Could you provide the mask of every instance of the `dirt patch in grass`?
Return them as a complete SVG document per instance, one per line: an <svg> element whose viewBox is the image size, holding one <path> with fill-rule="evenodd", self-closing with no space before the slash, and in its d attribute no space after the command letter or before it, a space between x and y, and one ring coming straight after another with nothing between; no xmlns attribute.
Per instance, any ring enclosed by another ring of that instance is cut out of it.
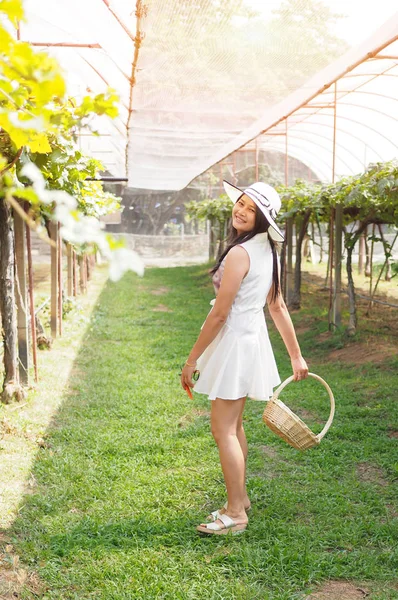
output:
<svg viewBox="0 0 398 600"><path fill-rule="evenodd" d="M387 504L386 507L388 511L388 514L390 518L394 519L398 518L398 509L395 505L389 504Z"/></svg>
<svg viewBox="0 0 398 600"><path fill-rule="evenodd" d="M376 362L382 362L386 356L385 351L390 356L391 352L396 355L396 350L398 334L398 321L396 317L397 309L383 304L375 304L369 313L369 301L357 296L358 333L367 338L367 342L358 347L359 353L358 362L352 353L357 347L356 343L345 342L344 344L348 349L347 354L342 354L341 360L355 365L374 360L370 357L364 360L364 354L368 356L369 352L362 353L362 348L369 344L374 350L381 349L381 358L375 354ZM299 315L301 324L308 310L312 313L312 305L315 299L318 306L322 304L325 310L321 319L325 324L327 320L328 291L323 290L324 278L321 274L324 270L324 266L312 266L302 276L303 284L302 295L303 315ZM384 288L377 296L379 300L397 305L398 287L393 279L392 283L380 282L379 289L382 283ZM363 277L356 277L355 285L357 293L367 296L369 292L368 280ZM343 292L342 298L343 328L348 325L348 295ZM317 336L317 341L323 342L335 336L329 332L323 332ZM332 352L337 352L336 358L340 358L339 352L345 353L343 349ZM380 335L375 339L375 332L383 334L384 342Z"/></svg>
<svg viewBox="0 0 398 600"><path fill-rule="evenodd" d="M185 428L194 421L198 418L203 416L210 417L210 411L202 409L194 409L185 415L183 415L179 421L178 426L183 429Z"/></svg>
<svg viewBox="0 0 398 600"><path fill-rule="evenodd" d="M45 586L40 580L37 574L33 571L29 571L20 564L19 556L14 551L12 544L7 543L6 538L0 534L0 600L14 600L22 597L23 592L30 593L37 597L41 596L45 590Z"/></svg>
<svg viewBox="0 0 398 600"><path fill-rule="evenodd" d="M6 417L3 417L0 422L0 439L4 438L7 435L12 435L17 433L17 428L11 423L9 421Z"/></svg>
<svg viewBox="0 0 398 600"><path fill-rule="evenodd" d="M315 421L319 420L319 416L318 416L314 413L313 412L303 408L299 407L294 410L295 414L303 420L306 421L306 420L311 421Z"/></svg>
<svg viewBox="0 0 398 600"><path fill-rule="evenodd" d="M290 464L290 461L285 459L281 457L276 449L270 446L265 445L261 445L262 446L259 446L260 450L268 457L276 461L288 464Z"/></svg>
<svg viewBox="0 0 398 600"><path fill-rule="evenodd" d="M301 335L306 333L312 330L313 328L310 326L303 324L297 324L299 325L295 325L295 330L297 335Z"/></svg>
<svg viewBox="0 0 398 600"><path fill-rule="evenodd" d="M366 588L359 587L352 583L339 581L329 581L322 586L318 591L306 597L306 600L358 600L369 597L369 592Z"/></svg>
<svg viewBox="0 0 398 600"><path fill-rule="evenodd" d="M26 592L34 595L36 597L40 597L44 591L45 587L40 580L37 574L33 572L29 572L25 569L19 568L3 569L0 565L0 600L15 600L23 597L21 593Z"/></svg>
<svg viewBox="0 0 398 600"><path fill-rule="evenodd" d="M390 429L387 435L389 436L387 437L394 439L398 439L398 430Z"/></svg>
<svg viewBox="0 0 398 600"><path fill-rule="evenodd" d="M163 286L159 287L159 288L151 290L150 294L151 293L152 295L159 296L168 293L170 290L170 288Z"/></svg>
<svg viewBox="0 0 398 600"><path fill-rule="evenodd" d="M277 451L272 447L266 445L262 445L261 447L260 445L260 450L270 458L274 459L275 460L280 460L280 457Z"/></svg>
<svg viewBox="0 0 398 600"><path fill-rule="evenodd" d="M369 340L366 343L358 342L348 345L343 348L337 349L329 353L328 358L334 361L338 361L355 365L359 365L370 362L374 364L378 364L382 363L387 359L391 358L397 355L397 348L389 342L384 342L379 339L373 343Z"/></svg>
<svg viewBox="0 0 398 600"><path fill-rule="evenodd" d="M154 312L166 312L171 313L174 311L171 309L164 304L160 304L156 307L151 310Z"/></svg>
<svg viewBox="0 0 398 600"><path fill-rule="evenodd" d="M330 339L332 336L333 335L332 332L328 331L324 331L317 336L317 341L323 342Z"/></svg>
<svg viewBox="0 0 398 600"><path fill-rule="evenodd" d="M277 451L272 446L262 445L257 447L261 452L265 454L267 458L272 460L265 460L263 465L260 470L250 471L250 477L258 477L268 479L276 479L280 474L278 473L277 464L285 462L279 455Z"/></svg>
<svg viewBox="0 0 398 600"><path fill-rule="evenodd" d="M385 478L382 469L376 466L366 462L359 463L356 467L356 472L357 476L360 481L370 483L374 483L380 485L384 487L388 485L388 482Z"/></svg>

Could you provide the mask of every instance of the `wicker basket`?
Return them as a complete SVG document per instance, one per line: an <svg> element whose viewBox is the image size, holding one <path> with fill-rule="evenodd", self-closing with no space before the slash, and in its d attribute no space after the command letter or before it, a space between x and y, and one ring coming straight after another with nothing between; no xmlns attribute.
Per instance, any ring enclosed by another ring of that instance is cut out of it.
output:
<svg viewBox="0 0 398 600"><path fill-rule="evenodd" d="M269 428L290 445L299 450L304 450L318 445L327 432L332 423L334 415L335 405L333 394L329 386L322 378L315 374L309 373L308 375L314 378L323 384L329 395L331 408L329 417L325 426L319 434L315 435L304 422L287 407L278 397L280 393L295 377L291 376L282 383L274 393L273 397L268 402L263 414L263 420Z"/></svg>

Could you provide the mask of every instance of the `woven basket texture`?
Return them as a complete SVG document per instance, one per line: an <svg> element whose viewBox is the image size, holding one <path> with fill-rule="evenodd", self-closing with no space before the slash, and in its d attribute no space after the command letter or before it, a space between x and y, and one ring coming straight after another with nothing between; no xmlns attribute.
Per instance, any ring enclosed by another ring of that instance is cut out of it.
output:
<svg viewBox="0 0 398 600"><path fill-rule="evenodd" d="M268 427L282 439L293 447L299 450L306 450L318 445L328 430L332 422L334 414L334 399L332 391L326 382L322 378L312 373L308 374L322 383L326 388L328 392L331 405L331 410L328 421L323 430L320 434L314 434L307 425L278 398L279 393L293 380L293 376L289 378L282 383L268 402L263 414L263 420Z"/></svg>
<svg viewBox="0 0 398 600"><path fill-rule="evenodd" d="M295 448L301 450L305 450L314 446L319 445L320 442L316 436L302 420L296 415L279 399L275 400L271 399L267 404L263 417L264 421L270 429L285 441Z"/></svg>

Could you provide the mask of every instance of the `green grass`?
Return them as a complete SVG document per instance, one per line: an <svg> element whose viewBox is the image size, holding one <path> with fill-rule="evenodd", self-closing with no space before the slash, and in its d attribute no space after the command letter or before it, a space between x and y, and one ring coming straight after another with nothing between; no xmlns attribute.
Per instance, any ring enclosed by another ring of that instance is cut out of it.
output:
<svg viewBox="0 0 398 600"><path fill-rule="evenodd" d="M43 584L42 599L149 600L153 599L210 600L299 600L324 579L338 579L370 583L373 600L398 599L397 579L397 440L388 434L397 429L398 359L392 358L381 364L346 365L326 359L330 349L345 344L344 334L325 339L327 307L310 297L301 314L293 315L294 320L312 324L300 337L303 352L313 370L328 380L335 394L337 409L333 426L319 447L303 454L289 447L266 428L261 419L263 403L247 402L245 425L250 449L248 487L253 506L248 530L243 536L200 538L194 526L225 501L217 451L210 434L207 398L196 395L193 404L179 387L179 367L185 359L205 317L212 292L204 266L185 268L148 270L143 280L130 275L117 284L109 283L103 291L82 344L64 401L46 435L47 447L40 450L32 470L37 483L33 494L25 498L19 516L8 533L24 565L38 573ZM287 388L283 400L306 410L307 422L315 427L328 417L327 398L318 383L307 381ZM279 336L270 328L282 379L290 374L290 363ZM152 311L161 304L173 312ZM37 597L26 589L22 598Z"/></svg>

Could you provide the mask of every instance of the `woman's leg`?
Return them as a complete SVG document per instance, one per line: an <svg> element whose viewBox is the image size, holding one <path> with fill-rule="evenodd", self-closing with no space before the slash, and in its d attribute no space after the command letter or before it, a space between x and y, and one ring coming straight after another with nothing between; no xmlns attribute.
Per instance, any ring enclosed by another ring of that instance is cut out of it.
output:
<svg viewBox="0 0 398 600"><path fill-rule="evenodd" d="M238 523L246 522L247 520L244 504L246 494L245 487L245 455L238 437L239 423L241 424L241 419L245 402L245 397L238 400L225 400L216 398L212 403L211 419L212 433L218 447L221 465L227 490L228 502L228 507L227 514ZM240 434L243 444L244 442L241 432Z"/></svg>
<svg viewBox="0 0 398 600"><path fill-rule="evenodd" d="M245 479L244 500L244 504L246 511L250 506L250 500L249 500L246 488L246 474L247 466L248 446L243 425L243 414L246 398L243 403L242 407L238 421L237 428L237 437L241 446L245 461Z"/></svg>

